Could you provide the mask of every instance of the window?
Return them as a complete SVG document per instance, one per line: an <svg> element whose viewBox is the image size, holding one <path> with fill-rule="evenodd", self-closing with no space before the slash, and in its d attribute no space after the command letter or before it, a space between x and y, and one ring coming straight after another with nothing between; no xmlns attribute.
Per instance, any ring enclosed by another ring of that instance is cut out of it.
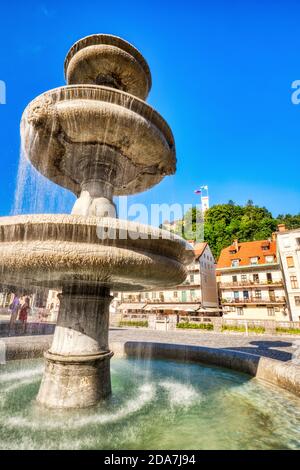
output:
<svg viewBox="0 0 300 470"><path fill-rule="evenodd" d="M237 259L233 259L231 262L231 266L234 267L240 266L239 265L239 261L241 260Z"/></svg>
<svg viewBox="0 0 300 470"><path fill-rule="evenodd" d="M242 315L244 314L243 309L242 307L237 307L236 311L237 309L237 315L241 316Z"/></svg>
<svg viewBox="0 0 300 470"><path fill-rule="evenodd" d="M152 292L152 299L156 299L156 292Z"/></svg>
<svg viewBox="0 0 300 470"><path fill-rule="evenodd" d="M237 282L237 276L235 275L233 276L232 277L232 282L235 283Z"/></svg>
<svg viewBox="0 0 300 470"><path fill-rule="evenodd" d="M147 291L145 294L145 299L148 299L149 298L149 294Z"/></svg>
<svg viewBox="0 0 300 470"><path fill-rule="evenodd" d="M267 275L267 282L270 283L272 282L272 273L267 273L266 277Z"/></svg>
<svg viewBox="0 0 300 470"><path fill-rule="evenodd" d="M249 298L249 291L245 290L243 292L243 296L244 300L250 299Z"/></svg>
<svg viewBox="0 0 300 470"><path fill-rule="evenodd" d="M191 299L194 299L195 297L195 290L191 290L190 293Z"/></svg>
<svg viewBox="0 0 300 470"><path fill-rule="evenodd" d="M257 290L256 288L255 293L255 298L257 299L261 299L262 297L262 295L261 290Z"/></svg>
<svg viewBox="0 0 300 470"><path fill-rule="evenodd" d="M173 297L176 298L178 298L178 292L176 291L173 292Z"/></svg>
<svg viewBox="0 0 300 470"><path fill-rule="evenodd" d="M267 315L270 316L275 316L275 312L274 307L267 307Z"/></svg>
<svg viewBox="0 0 300 470"><path fill-rule="evenodd" d="M242 274L241 277L241 281L243 282L247 282L247 275L246 274Z"/></svg>
<svg viewBox="0 0 300 470"><path fill-rule="evenodd" d="M296 296L294 297L295 305L296 306L300 306L300 296Z"/></svg>
<svg viewBox="0 0 300 470"><path fill-rule="evenodd" d="M234 297L235 301L239 300L239 291L234 291Z"/></svg>
<svg viewBox="0 0 300 470"><path fill-rule="evenodd" d="M292 289L296 289L298 288L298 284L297 277L296 275L291 275L293 276L290 276L291 287Z"/></svg>
<svg viewBox="0 0 300 470"><path fill-rule="evenodd" d="M291 268L295 266L294 264L294 260L293 256L288 256L286 257L287 267L290 268Z"/></svg>
<svg viewBox="0 0 300 470"><path fill-rule="evenodd" d="M251 257L250 259L250 263L251 265L255 265L258 264L258 257Z"/></svg>
<svg viewBox="0 0 300 470"><path fill-rule="evenodd" d="M256 284L256 281L258 284L259 280L259 274L253 274L253 280Z"/></svg>
<svg viewBox="0 0 300 470"><path fill-rule="evenodd" d="M274 256L272 255L267 255L269 256L265 256L265 259L266 263L273 263L274 261Z"/></svg>
<svg viewBox="0 0 300 470"><path fill-rule="evenodd" d="M299 247L300 245L300 238L296 238L296 242Z"/></svg>
<svg viewBox="0 0 300 470"><path fill-rule="evenodd" d="M194 274L190 274L190 282L193 283L194 283Z"/></svg>
<svg viewBox="0 0 300 470"><path fill-rule="evenodd" d="M270 301L275 301L275 290L271 289L269 291L269 297Z"/></svg>

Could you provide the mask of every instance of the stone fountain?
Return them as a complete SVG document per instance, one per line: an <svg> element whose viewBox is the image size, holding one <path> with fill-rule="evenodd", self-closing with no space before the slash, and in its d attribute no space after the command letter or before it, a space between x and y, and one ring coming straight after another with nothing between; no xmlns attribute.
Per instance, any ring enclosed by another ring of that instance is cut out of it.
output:
<svg viewBox="0 0 300 470"><path fill-rule="evenodd" d="M113 354L108 345L109 307L112 298L111 291L148 290L176 285L184 281L186 274L185 266L193 260L192 248L182 239L160 229L118 219L112 196L133 194L145 190L159 183L163 177L174 173L176 164L174 139L171 130L161 116L144 102L151 87L151 77L149 67L139 51L126 41L115 36L99 34L81 39L72 46L65 59L65 74L67 85L47 92L33 100L24 111L21 123L22 149L35 168L42 174L57 184L72 191L78 197L71 214L31 215L4 217L0 219L0 282L18 286L37 286L61 290L59 315L51 349L45 354L46 366L37 399L43 405L54 408L74 408L91 406L111 393L110 372L110 359Z"/></svg>

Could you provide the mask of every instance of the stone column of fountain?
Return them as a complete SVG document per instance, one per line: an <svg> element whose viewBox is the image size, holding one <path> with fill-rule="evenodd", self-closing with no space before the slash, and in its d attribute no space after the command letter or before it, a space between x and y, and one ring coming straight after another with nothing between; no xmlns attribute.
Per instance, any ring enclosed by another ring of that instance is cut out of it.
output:
<svg viewBox="0 0 300 470"><path fill-rule="evenodd" d="M65 63L65 74L68 85L47 92L32 101L24 112L21 124L22 147L27 156L40 173L60 185L74 192L78 197L71 215L34 215L0 218L0 280L19 285L48 287L62 290L60 309L52 346L46 354L46 368L37 399L45 406L56 408L71 408L91 406L111 393L110 374L110 359L113 353L109 349L108 338L110 291L139 290L166 287L182 283L186 275L185 266L193 260L192 248L179 237L152 227L117 219L113 196L132 194L145 190L160 182L165 175L174 173L176 164L174 139L171 130L161 116L144 103L152 83L148 65L137 49L122 39L108 35L93 35L76 42L67 55Z"/></svg>

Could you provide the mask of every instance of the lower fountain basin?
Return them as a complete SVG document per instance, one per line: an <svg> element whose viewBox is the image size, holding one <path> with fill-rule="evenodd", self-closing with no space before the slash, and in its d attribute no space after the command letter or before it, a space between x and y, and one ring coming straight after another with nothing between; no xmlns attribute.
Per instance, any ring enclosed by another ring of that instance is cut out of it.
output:
<svg viewBox="0 0 300 470"><path fill-rule="evenodd" d="M140 224L112 218L101 218L72 215L53 215L36 215L5 217L0 218L0 279L2 283L26 287L39 286L60 289L69 284L88 285L99 285L108 286L113 290L146 290L161 286L177 285L184 281L186 276L186 265L192 262L194 254L191 246L180 238L165 231Z"/></svg>
<svg viewBox="0 0 300 470"><path fill-rule="evenodd" d="M90 409L58 412L40 407L35 400L43 369L42 360L12 361L1 367L0 382L0 449L195 449L299 449L300 433L298 424L300 409L299 399L288 392L246 375L222 368L164 360L133 359L113 359L111 363L112 384L114 392L111 398Z"/></svg>

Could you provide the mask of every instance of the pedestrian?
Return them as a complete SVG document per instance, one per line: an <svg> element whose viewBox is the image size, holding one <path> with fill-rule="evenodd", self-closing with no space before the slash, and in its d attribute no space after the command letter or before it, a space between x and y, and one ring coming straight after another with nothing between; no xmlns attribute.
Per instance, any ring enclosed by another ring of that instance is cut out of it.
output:
<svg viewBox="0 0 300 470"><path fill-rule="evenodd" d="M17 320L18 314L20 307L20 300L18 295L17 292L14 296L14 298L9 308L11 310L11 314L9 326L9 336L11 336L12 332L12 331L14 328L16 320Z"/></svg>
<svg viewBox="0 0 300 470"><path fill-rule="evenodd" d="M20 309L19 316L19 320L22 322L23 326L23 334L26 334L27 323L28 315L30 311L30 298L26 296L23 304Z"/></svg>

